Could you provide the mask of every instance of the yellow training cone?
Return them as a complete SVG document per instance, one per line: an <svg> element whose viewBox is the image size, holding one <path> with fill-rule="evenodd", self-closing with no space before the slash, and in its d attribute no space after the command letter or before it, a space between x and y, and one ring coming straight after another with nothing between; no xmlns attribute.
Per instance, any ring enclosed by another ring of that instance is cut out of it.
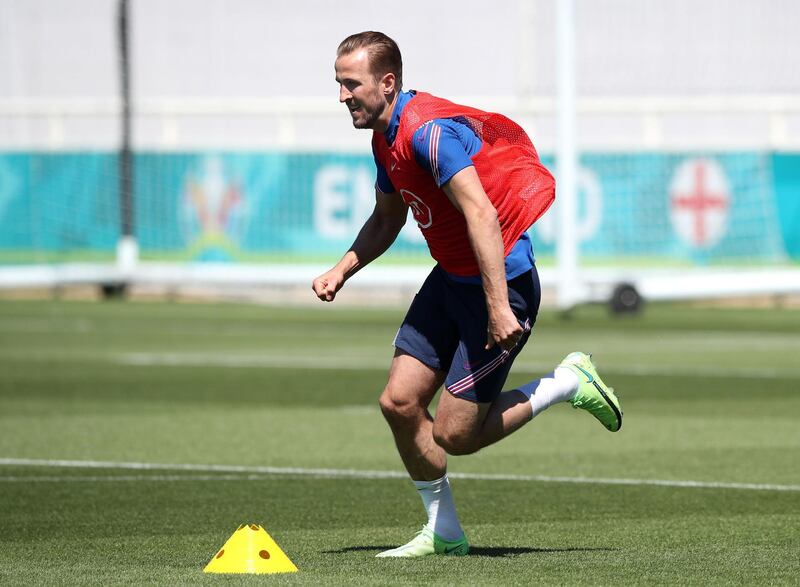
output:
<svg viewBox="0 0 800 587"><path fill-rule="evenodd" d="M260 574L298 572L297 568L267 532L261 526L254 524L242 524L231 536L204 569L205 573L249 573Z"/></svg>

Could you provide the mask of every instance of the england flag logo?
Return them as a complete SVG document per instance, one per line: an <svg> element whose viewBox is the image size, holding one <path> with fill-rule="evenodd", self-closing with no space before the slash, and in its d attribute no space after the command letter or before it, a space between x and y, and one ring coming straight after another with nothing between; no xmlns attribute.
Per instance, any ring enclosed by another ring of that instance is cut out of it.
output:
<svg viewBox="0 0 800 587"><path fill-rule="evenodd" d="M720 242L727 232L729 212L731 200L730 190L727 178L721 165L715 161L703 158L696 158L685 161L677 168L670 184L670 216L673 228L683 242L700 249L708 249Z"/></svg>

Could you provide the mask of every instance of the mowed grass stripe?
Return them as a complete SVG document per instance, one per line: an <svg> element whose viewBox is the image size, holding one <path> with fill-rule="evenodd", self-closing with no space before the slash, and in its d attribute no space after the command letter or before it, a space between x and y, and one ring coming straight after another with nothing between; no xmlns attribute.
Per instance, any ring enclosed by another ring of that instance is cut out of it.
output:
<svg viewBox="0 0 800 587"><path fill-rule="evenodd" d="M182 353L125 353L117 356L114 360L120 364L134 366L202 366L215 367L333 369L356 370L388 370L386 360L354 359L350 357L319 357L279 355L260 356L244 355L217 355ZM750 368L724 367L716 366L677 367L673 366L665 367L638 364L625 366L605 363L602 370L629 375L689 376L726 378L739 377L762 379L800 377L800 369ZM519 360L514 363L515 370L533 373L552 370L555 365Z"/></svg>
<svg viewBox="0 0 800 587"><path fill-rule="evenodd" d="M243 353L152 352L102 353L86 353L78 351L45 351L39 350L23 354L13 351L0 353L3 357L19 362L103 362L130 367L174 367L213 368L344 370L349 371L388 371L389 357L352 356L309 356L294 354L285 354L268 351L259 354ZM746 367L707 365L686 366L670 365L663 366L643 364L639 362L625 365L606 362L602 364L602 372L633 376L694 377L708 378L789 379L800 378L800 369L789 367ZM517 359L514 364L514 372L537 374L552 371L554 364Z"/></svg>
<svg viewBox="0 0 800 587"><path fill-rule="evenodd" d="M683 350L712 346L739 349L743 343L761 348L782 349L791 345L800 345L800 334L793 332L773 332L765 330L750 330L738 332L692 329L690 338L686 332L661 327L641 330L620 329L620 333L588 330L583 333L593 339L600 339L606 344L628 348L630 336L635 336L639 340L656 344L660 350ZM163 334L188 337L203 336L216 339L223 338L260 338L265 335L264 324L233 322L227 326L196 319L183 319L177 316L170 321L146 321L134 325L126 324L127 329L144 331L148 328L156 328ZM18 334L85 335L107 333L108 323L88 318L80 319L52 319L37 317L18 318L5 316L0 324L0 333ZM295 328L292 324L269 324L270 334L290 339L309 341L308 330ZM319 322L313 334L313 339L326 338L340 338L342 324L329 319L335 316L319 316L330 320ZM398 316L389 324L378 323L370 335L381 336L385 327L396 329L402 316ZM369 316L365 316L365 320L350 322L350 329L356 329L351 324L368 323ZM545 330L552 325L542 324L538 329Z"/></svg>
<svg viewBox="0 0 800 587"><path fill-rule="evenodd" d="M386 479L407 478L407 473L399 471L286 467L224 465L96 461L0 458L0 465L60 468L75 468L121 470L176 470L197 472L250 473L238 477L222 476L218 479L211 476L204 476L194 480L262 480L267 476L283 475L325 478ZM667 487L799 492L800 485L714 482L687 480L600 478L536 475L464 473L453 472L448 475L454 479L489 481L504 481L611 485L658 486ZM164 476L160 477L134 476L127 479L132 481L145 480L185 480L179 476ZM20 476L0 477L0 481L19 480ZM55 480L65 478L74 481L75 477L51 477ZM83 479L94 480L96 476ZM112 480L120 479L107 477Z"/></svg>

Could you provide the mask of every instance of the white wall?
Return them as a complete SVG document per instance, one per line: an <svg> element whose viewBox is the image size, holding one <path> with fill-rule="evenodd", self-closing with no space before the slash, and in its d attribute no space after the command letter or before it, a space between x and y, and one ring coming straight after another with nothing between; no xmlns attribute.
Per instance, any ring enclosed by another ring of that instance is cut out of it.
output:
<svg viewBox="0 0 800 587"><path fill-rule="evenodd" d="M365 145L367 138L351 129L345 112L336 104L337 88L333 80L333 61L336 44L349 33L367 29L384 30L399 42L405 58L405 86L467 100L514 115L530 129L542 149L552 148L555 134L552 98L555 92L554 0L404 0L402 11L390 2L346 3L317 0L130 0L134 99L137 112L135 140L141 148L171 148ZM577 0L578 90L584 100L579 129L581 143L590 149L682 145L756 146L800 144L800 71L800 43L795 30L800 19L800 2L791 0ZM117 105L116 0L0 0L0 146L23 148L113 147L118 139ZM661 97L650 117L640 111L643 97ZM761 106L758 101L734 102L741 95L772 96ZM590 100L599 96L625 97L616 106ZM701 101L710 95L725 98L709 106Z"/></svg>

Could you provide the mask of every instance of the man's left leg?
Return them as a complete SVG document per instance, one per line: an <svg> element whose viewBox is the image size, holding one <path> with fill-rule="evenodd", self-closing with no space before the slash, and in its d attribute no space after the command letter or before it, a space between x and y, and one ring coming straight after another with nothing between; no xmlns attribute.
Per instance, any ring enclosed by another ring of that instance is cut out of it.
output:
<svg viewBox="0 0 800 587"><path fill-rule="evenodd" d="M446 390L442 393L433 427L433 435L436 442L452 455L470 454L511 434L552 405L562 402L568 402L574 407L586 410L602 423L607 430L615 432L621 428L623 415L621 406L613 388L607 386L600 377L588 353L575 352L570 354L548 375L515 389L500 393L492 402L477 403L474 394L466 397L457 397Z"/></svg>
<svg viewBox="0 0 800 587"><path fill-rule="evenodd" d="M455 312L460 308L469 308L457 317L461 326L461 340L455 354L436 413L433 430L434 439L451 455L470 454L513 433L553 404L567 401L590 412L610 431L619 430L622 419L622 411L614 392L602 382L589 356L583 353L571 353L549 374L512 390L501 392L514 360L528 340L538 312L540 297L538 274L535 269L518 277L508 283L510 303L525 332L515 348L505 352L496 347L488 351L483 348L485 337L484 323L468 319L484 311L483 299L479 292L466 289L459 290L461 305L453 304L450 310Z"/></svg>
<svg viewBox="0 0 800 587"><path fill-rule="evenodd" d="M502 392L491 402L479 403L455 396L444 390L437 410L433 432L435 440L451 455L471 454L513 433L551 405L573 399L578 388L578 378L571 371L558 367L554 372L517 389Z"/></svg>
<svg viewBox="0 0 800 587"><path fill-rule="evenodd" d="M446 390L442 390L433 427L433 436L437 443L450 455L461 455L470 454L509 435L531 420L532 416L531 404L520 390L512 390L502 393L491 403L478 403L454 396Z"/></svg>

